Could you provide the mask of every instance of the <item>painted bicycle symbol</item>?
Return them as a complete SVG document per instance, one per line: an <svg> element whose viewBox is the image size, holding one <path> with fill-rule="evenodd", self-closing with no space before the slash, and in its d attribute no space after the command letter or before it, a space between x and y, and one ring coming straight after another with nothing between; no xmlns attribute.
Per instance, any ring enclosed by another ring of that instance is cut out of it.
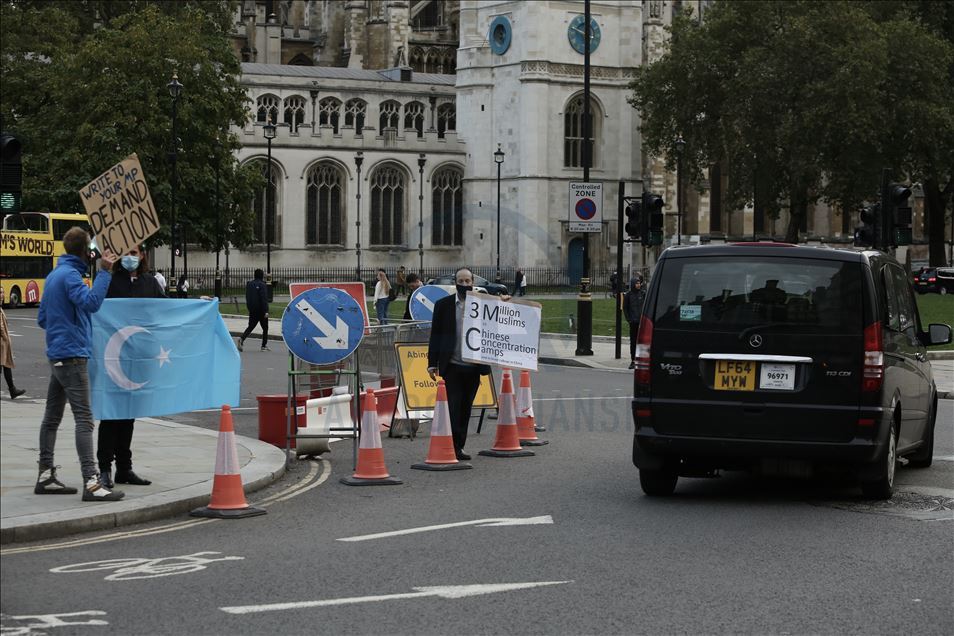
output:
<svg viewBox="0 0 954 636"><path fill-rule="evenodd" d="M219 558L208 558L204 555L217 555L222 553L216 552L200 552L177 557L147 558L124 558L82 563L52 568L49 572L58 573L68 573L91 572L114 570L116 571L104 578L109 581L121 581L154 578L191 573L206 569L209 564L219 561L243 560L245 557L233 556L227 556Z"/></svg>

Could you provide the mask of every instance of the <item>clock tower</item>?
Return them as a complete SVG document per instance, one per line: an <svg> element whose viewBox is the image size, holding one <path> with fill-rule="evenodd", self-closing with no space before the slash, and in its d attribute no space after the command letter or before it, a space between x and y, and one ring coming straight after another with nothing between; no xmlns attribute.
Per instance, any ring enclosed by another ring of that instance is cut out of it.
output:
<svg viewBox="0 0 954 636"><path fill-rule="evenodd" d="M462 264L484 265L493 262L499 248L501 267L542 267L567 268L578 277L582 267L582 235L568 232L569 182L582 180L582 149L584 45L583 0L549 0L521 1L461 0L457 78L457 130L467 149L464 195L466 250ZM593 120L593 159L589 180L604 183L603 231L590 239L591 269L594 273L615 268L618 182L625 181L627 195L641 192L640 147L637 112L627 103L628 85L642 60L643 1L635 0L591 0L591 108ZM498 216L497 197L498 143L503 154L500 165L500 246L496 245Z"/></svg>

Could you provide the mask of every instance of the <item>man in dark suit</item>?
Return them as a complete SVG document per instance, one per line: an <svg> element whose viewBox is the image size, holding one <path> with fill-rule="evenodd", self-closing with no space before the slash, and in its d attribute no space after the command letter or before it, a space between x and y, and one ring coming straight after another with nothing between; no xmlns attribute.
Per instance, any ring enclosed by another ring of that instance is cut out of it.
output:
<svg viewBox="0 0 954 636"><path fill-rule="evenodd" d="M463 362L459 334L463 327L463 319L467 291L473 290L473 275L469 269L461 269L455 275L457 293L435 302L428 352L428 373L433 381L438 373L444 381L447 391L448 405L456 455L459 460L469 460L470 456L462 451L466 441L473 403L480 384L481 376L491 373L488 365Z"/></svg>

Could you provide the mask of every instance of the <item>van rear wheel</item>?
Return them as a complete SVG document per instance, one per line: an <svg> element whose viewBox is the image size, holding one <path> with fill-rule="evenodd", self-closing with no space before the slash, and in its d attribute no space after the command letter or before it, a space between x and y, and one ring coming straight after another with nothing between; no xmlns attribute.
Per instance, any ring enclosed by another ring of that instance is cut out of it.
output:
<svg viewBox="0 0 954 636"><path fill-rule="evenodd" d="M877 460L879 473L877 479L861 482L861 489L864 496L869 499L880 500L886 500L891 498L893 494L896 461L897 427L892 425L889 432L889 437L881 457Z"/></svg>
<svg viewBox="0 0 954 636"><path fill-rule="evenodd" d="M640 484L643 491L646 495L653 496L668 496L673 494L678 478L678 473L668 466L658 470L648 470L643 468L639 469Z"/></svg>

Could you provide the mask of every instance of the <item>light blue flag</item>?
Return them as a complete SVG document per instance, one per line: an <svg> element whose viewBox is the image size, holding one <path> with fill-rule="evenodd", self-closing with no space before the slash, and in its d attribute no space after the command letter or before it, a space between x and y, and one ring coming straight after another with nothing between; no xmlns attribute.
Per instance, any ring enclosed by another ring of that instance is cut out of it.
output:
<svg viewBox="0 0 954 636"><path fill-rule="evenodd" d="M106 300L99 311L92 315L93 347L89 366L93 414L96 419L125 419L173 414L206 408L218 408L225 404L239 406L240 392L241 358L219 312L218 302L193 299L153 299L123 298Z"/></svg>

